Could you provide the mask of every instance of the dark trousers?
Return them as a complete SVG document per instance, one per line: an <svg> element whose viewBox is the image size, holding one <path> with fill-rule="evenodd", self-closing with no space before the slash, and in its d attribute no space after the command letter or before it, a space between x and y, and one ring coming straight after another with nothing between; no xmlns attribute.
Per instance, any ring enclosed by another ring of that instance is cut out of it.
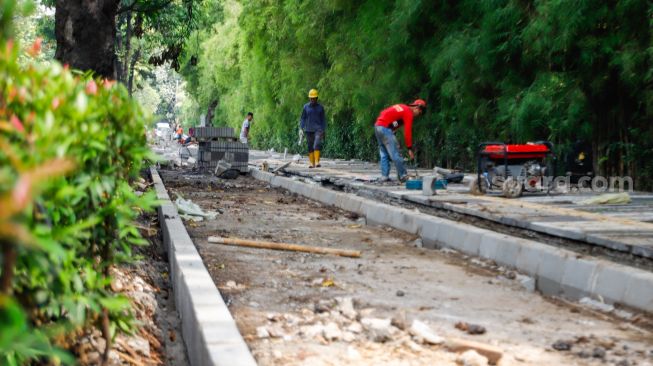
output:
<svg viewBox="0 0 653 366"><path fill-rule="evenodd" d="M316 150L322 150L323 137L324 135L323 131L318 131L314 132L306 132L306 138L308 146L308 149L309 153L310 153Z"/></svg>

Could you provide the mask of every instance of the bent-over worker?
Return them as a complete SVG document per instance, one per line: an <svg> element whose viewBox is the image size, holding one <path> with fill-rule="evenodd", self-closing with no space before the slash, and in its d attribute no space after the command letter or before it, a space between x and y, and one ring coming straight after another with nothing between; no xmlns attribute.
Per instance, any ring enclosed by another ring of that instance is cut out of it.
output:
<svg viewBox="0 0 653 366"><path fill-rule="evenodd" d="M389 159L393 161L397 170L397 175L400 181L405 181L407 178L407 174L402 157L399 151L399 146L396 138L395 133L399 128L404 127L404 140L411 160L415 158L412 148L412 132L413 118L421 115L426 108L426 102L420 98L409 104L397 104L389 107L380 112L375 123L375 135L379 146L381 171L381 181L389 181L390 165Z"/></svg>

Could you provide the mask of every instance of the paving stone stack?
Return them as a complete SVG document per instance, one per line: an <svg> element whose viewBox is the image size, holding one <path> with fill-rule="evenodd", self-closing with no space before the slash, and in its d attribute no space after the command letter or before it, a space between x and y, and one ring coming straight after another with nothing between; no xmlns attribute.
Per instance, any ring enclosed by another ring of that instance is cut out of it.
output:
<svg viewBox="0 0 653 366"><path fill-rule="evenodd" d="M217 165L218 161L223 160L231 164L232 168L239 170L244 173L248 171L248 155L249 157L248 145L240 142L236 139L233 128L229 127L196 127L193 131L192 136L196 138L199 144L198 156L198 160L203 167L214 169Z"/></svg>

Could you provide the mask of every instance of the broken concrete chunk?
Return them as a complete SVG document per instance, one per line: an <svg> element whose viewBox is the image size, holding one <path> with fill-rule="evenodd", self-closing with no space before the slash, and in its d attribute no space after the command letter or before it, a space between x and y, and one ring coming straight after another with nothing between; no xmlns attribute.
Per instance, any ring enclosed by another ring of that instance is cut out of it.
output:
<svg viewBox="0 0 653 366"><path fill-rule="evenodd" d="M361 323L367 332L370 338L371 339L376 342L384 342L391 339L393 334L398 330L391 325L391 319L371 318L361 318Z"/></svg>
<svg viewBox="0 0 653 366"><path fill-rule="evenodd" d="M603 302L592 299L588 297L584 297L578 302L581 304L600 311L609 313L613 311L614 310L614 306Z"/></svg>
<svg viewBox="0 0 653 366"><path fill-rule="evenodd" d="M358 334L359 332L360 334L363 330L363 328L361 324L357 322L352 322L346 329L347 331Z"/></svg>
<svg viewBox="0 0 653 366"><path fill-rule="evenodd" d="M269 326L268 325L267 330L270 336L276 338L282 338L287 335L283 328L279 325L275 324L276 325Z"/></svg>
<svg viewBox="0 0 653 366"><path fill-rule="evenodd" d="M416 319L414 319L410 328L408 332L412 335L418 340L424 343L433 344L442 344L446 340L432 331L432 330L428 325Z"/></svg>
<svg viewBox="0 0 653 366"><path fill-rule="evenodd" d="M423 248L423 242L421 238L417 238L419 239L416 239L413 243L415 247L419 248Z"/></svg>
<svg viewBox="0 0 653 366"><path fill-rule="evenodd" d="M265 338L269 338L270 336L270 335L266 327L264 326L260 326L256 328L256 331L257 337L262 339Z"/></svg>
<svg viewBox="0 0 653 366"><path fill-rule="evenodd" d="M571 341L559 340L552 344L552 348L559 351L567 351L571 350L572 346L572 342Z"/></svg>
<svg viewBox="0 0 653 366"><path fill-rule="evenodd" d="M478 325L464 322L457 322L455 325L456 328L462 331L464 331L472 335L484 334L487 330L482 326Z"/></svg>
<svg viewBox="0 0 653 366"><path fill-rule="evenodd" d="M349 319L355 319L357 315L357 313L354 308L353 301L351 297L342 297L340 298L336 298L336 300L338 304L338 311L344 316Z"/></svg>
<svg viewBox="0 0 653 366"><path fill-rule="evenodd" d="M341 339L343 335L341 330L336 323L332 322L329 322L324 326L323 333L324 338L330 341L335 341Z"/></svg>
<svg viewBox="0 0 653 366"><path fill-rule="evenodd" d="M490 345L478 342L470 341L461 339L453 338L449 338L446 342L446 347L454 352L464 352L468 350L473 350L480 354L484 356L488 359L489 364L496 365L499 360L501 359L503 352L500 348Z"/></svg>
<svg viewBox="0 0 653 366"><path fill-rule="evenodd" d="M334 305L332 300L330 300L322 299L315 304L315 309L314 309L316 313L321 313L328 312L332 309Z"/></svg>
<svg viewBox="0 0 653 366"><path fill-rule="evenodd" d="M352 333L348 331L344 331L346 332L342 332L342 340L349 343L349 342L353 342L356 338L355 334Z"/></svg>
<svg viewBox="0 0 653 366"><path fill-rule="evenodd" d="M204 218L213 219L217 218L218 212L212 211L203 211L200 206L190 200L185 200L179 195L175 201L175 204L180 214L186 214L190 216L196 216Z"/></svg>
<svg viewBox="0 0 653 366"><path fill-rule="evenodd" d="M319 335L323 334L324 326L319 323L317 324L305 326L300 327L300 333L308 338L313 338Z"/></svg>
<svg viewBox="0 0 653 366"><path fill-rule="evenodd" d="M418 344L415 342L409 339L404 342L404 344L408 347L414 352L419 352L423 351L423 347Z"/></svg>
<svg viewBox="0 0 653 366"><path fill-rule="evenodd" d="M536 288L536 280L532 277L524 275L518 274L516 276L516 280L520 282L521 286L527 291L530 292L534 292Z"/></svg>
<svg viewBox="0 0 653 366"><path fill-rule="evenodd" d="M146 357L150 357L150 346L149 342L145 339L141 337L137 336L132 336L134 337L127 338L127 345L133 349L136 352Z"/></svg>
<svg viewBox="0 0 653 366"><path fill-rule="evenodd" d="M462 366L488 366L488 359L480 354L474 350L468 350L458 356L456 360L457 363Z"/></svg>
<svg viewBox="0 0 653 366"><path fill-rule="evenodd" d="M404 331L407 330L408 326L408 322L406 316L406 311L402 310L395 314L391 320L391 324L399 329Z"/></svg>

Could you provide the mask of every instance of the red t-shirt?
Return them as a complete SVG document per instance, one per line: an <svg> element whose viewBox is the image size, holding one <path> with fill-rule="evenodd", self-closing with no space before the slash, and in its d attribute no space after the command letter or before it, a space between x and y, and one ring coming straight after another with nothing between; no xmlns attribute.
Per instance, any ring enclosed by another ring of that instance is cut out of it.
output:
<svg viewBox="0 0 653 366"><path fill-rule="evenodd" d="M375 126L381 126L392 129L394 132L403 125L405 128L404 133L405 143L407 148L412 148L412 130L413 114L409 106L404 104L396 104L381 111L376 121Z"/></svg>

